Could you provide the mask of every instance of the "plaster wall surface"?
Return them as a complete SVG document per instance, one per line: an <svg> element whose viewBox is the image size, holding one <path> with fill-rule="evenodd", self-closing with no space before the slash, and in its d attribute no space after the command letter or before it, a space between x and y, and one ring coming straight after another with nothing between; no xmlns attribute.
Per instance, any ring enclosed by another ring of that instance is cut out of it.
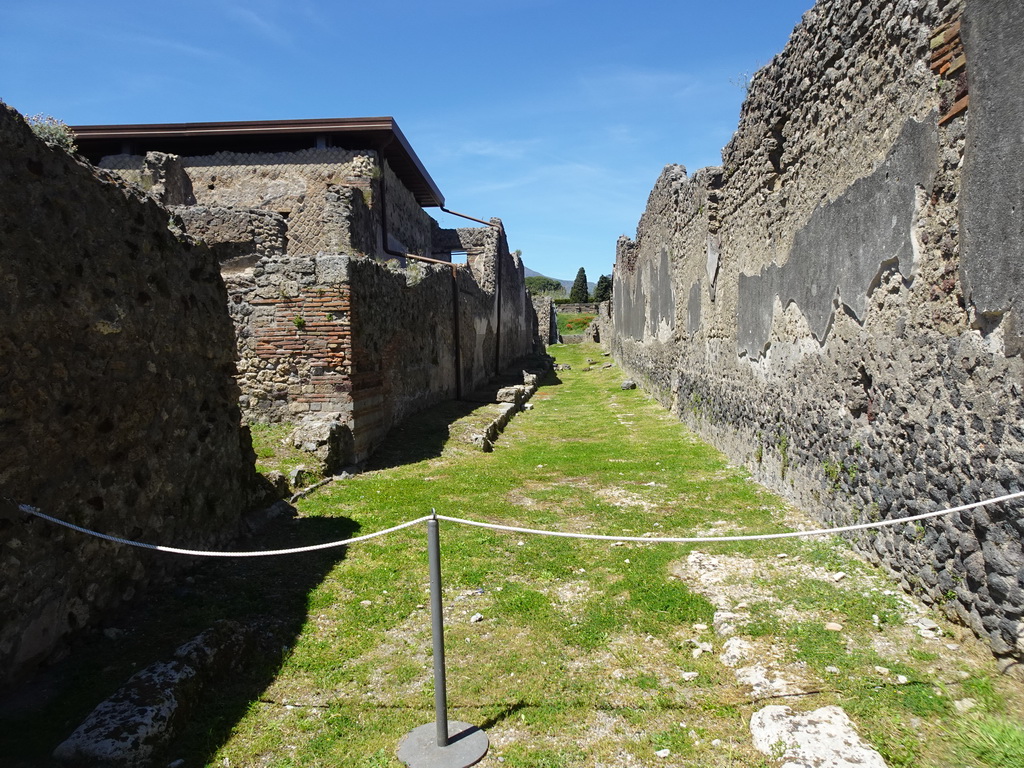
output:
<svg viewBox="0 0 1024 768"><path fill-rule="evenodd" d="M634 239L619 239L615 271L611 347L621 365L678 416L773 489L835 525L910 515L1020 491L1024 474L1024 367L1017 350L1015 317L1022 295L1020 90L1013 64L1024 52L1020 4L1006 0L821 0L797 26L787 46L752 80L736 134L723 151L723 165L689 174L679 165L668 166L656 182ZM913 591L986 638L996 654L1023 655L1024 561L1020 505L1010 503L854 536L854 544ZM933 53L953 47L961 35L967 67L932 69Z"/></svg>
<svg viewBox="0 0 1024 768"><path fill-rule="evenodd" d="M964 20L963 34L972 65L968 70L971 104L966 138L971 151L965 156L963 175L964 194L972 203L961 210L962 240L961 278L966 292L983 325L1006 324L1005 341L1008 351L1020 355L1024 328L1024 298L1019 286L1024 285L1024 214L1024 107L1024 90L1020 86L1018 65L1024 52L1024 4L1009 2L974 2Z"/></svg>

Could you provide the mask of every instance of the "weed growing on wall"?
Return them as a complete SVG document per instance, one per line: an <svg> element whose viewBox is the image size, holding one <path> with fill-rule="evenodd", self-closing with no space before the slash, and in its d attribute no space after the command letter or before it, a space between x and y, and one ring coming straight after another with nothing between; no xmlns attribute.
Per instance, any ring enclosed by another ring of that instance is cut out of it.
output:
<svg viewBox="0 0 1024 768"><path fill-rule="evenodd" d="M67 124L56 118L48 115L38 114L27 118L27 121L36 135L50 146L61 148L71 154L76 153L77 147L73 133Z"/></svg>

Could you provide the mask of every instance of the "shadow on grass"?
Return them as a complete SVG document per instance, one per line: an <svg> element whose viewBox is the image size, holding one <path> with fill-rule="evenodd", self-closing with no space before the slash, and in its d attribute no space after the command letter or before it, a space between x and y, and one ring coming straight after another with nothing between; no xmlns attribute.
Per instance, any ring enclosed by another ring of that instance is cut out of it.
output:
<svg viewBox="0 0 1024 768"><path fill-rule="evenodd" d="M496 714L488 718L480 724L480 728L485 731L497 725L528 706L524 700L520 699L514 703L507 706Z"/></svg>
<svg viewBox="0 0 1024 768"><path fill-rule="evenodd" d="M452 436L452 425L468 417L475 412L484 410L487 406L478 402L456 401L446 401L413 415L392 429L383 442L366 464L366 470L380 470L417 462L440 456Z"/></svg>
<svg viewBox="0 0 1024 768"><path fill-rule="evenodd" d="M446 401L411 416L390 431L382 444L367 462L366 470L382 470L439 457L452 439L458 440L476 430L482 430L496 415L493 406L496 400L497 388L516 383L515 377L499 378L487 387L467 395L466 399ZM556 386L563 383L554 372L548 371L541 382L541 387Z"/></svg>
<svg viewBox="0 0 1024 768"><path fill-rule="evenodd" d="M188 714L189 723L167 751L150 762L161 766L183 757L186 765L203 765L225 741L251 705L273 681L306 620L308 595L345 556L345 547L284 556L231 559L204 559L174 577L173 583L150 588L141 598L107 618L102 627L79 639L67 658L38 673L33 679L15 689L0 692L0 762L8 768L39 768L52 765L50 754L96 706L125 683L132 674L155 662L171 659L176 648L223 618L255 628L255 650L239 670L207 683ZM281 549L347 539L357 534L359 525L348 518L311 518L277 522L257 536L231 549ZM153 553L153 559L173 556Z"/></svg>

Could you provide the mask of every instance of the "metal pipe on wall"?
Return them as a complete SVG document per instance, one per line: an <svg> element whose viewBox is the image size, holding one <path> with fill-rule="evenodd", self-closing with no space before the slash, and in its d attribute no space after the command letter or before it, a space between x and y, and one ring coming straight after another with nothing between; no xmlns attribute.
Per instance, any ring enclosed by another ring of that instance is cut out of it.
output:
<svg viewBox="0 0 1024 768"><path fill-rule="evenodd" d="M385 254L401 258L436 264L442 264L450 267L451 273L453 314L452 318L453 334L453 360L455 379L455 399L461 400L463 396L461 342L461 329L459 305L459 294L457 270L457 265L450 262L393 250L388 246L387 185L383 171L379 180L381 208L381 227L382 249Z"/></svg>

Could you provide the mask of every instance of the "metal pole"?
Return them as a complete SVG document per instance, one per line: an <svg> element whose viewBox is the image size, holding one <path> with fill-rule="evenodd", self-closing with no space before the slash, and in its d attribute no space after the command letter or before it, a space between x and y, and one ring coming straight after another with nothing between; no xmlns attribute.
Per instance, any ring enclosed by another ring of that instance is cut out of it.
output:
<svg viewBox="0 0 1024 768"><path fill-rule="evenodd" d="M438 521L435 510L431 510L434 517L427 520L427 534L430 586L431 619L433 640L433 659L435 694L435 721L432 738L430 722L419 726L405 736L398 746L397 757L410 768L468 768L481 760L488 751L489 740L485 732L476 726L460 721L448 722L447 707L440 552Z"/></svg>
<svg viewBox="0 0 1024 768"><path fill-rule="evenodd" d="M443 617L439 535L438 521L436 517L427 521L431 616L433 643L434 692L436 720L436 740L438 748L448 746L448 720L447 715Z"/></svg>

